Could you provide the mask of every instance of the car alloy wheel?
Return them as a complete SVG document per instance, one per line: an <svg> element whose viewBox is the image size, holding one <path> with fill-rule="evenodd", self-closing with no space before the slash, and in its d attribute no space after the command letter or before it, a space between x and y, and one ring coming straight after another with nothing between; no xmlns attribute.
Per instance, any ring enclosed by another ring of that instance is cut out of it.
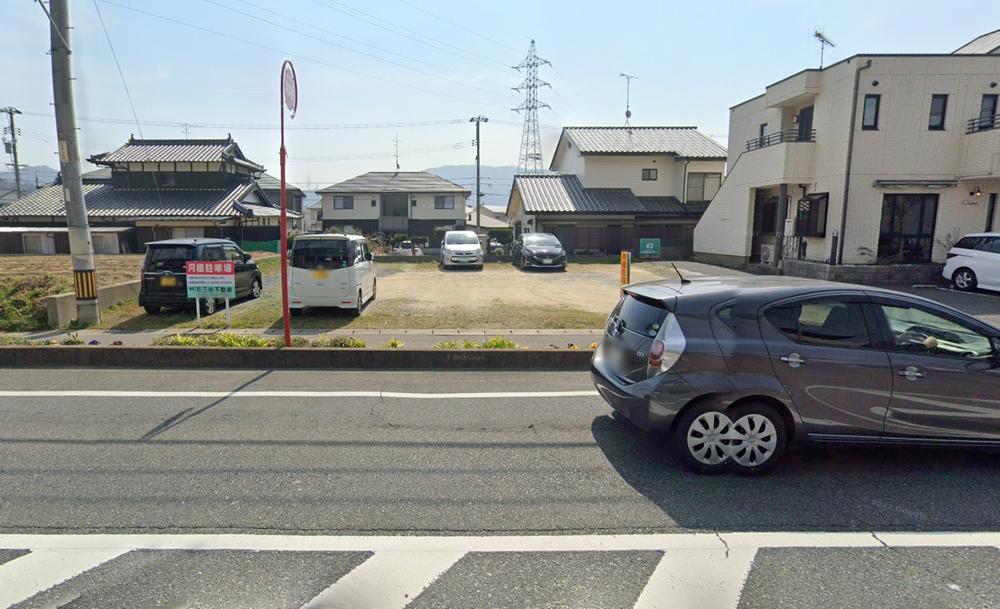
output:
<svg viewBox="0 0 1000 609"><path fill-rule="evenodd" d="M730 457L729 451L730 433L732 422L726 414L718 411L707 411L697 416L687 427L686 444L689 455L700 464L706 466L715 466L725 463Z"/></svg>
<svg viewBox="0 0 1000 609"><path fill-rule="evenodd" d="M215 299L205 299L202 304L202 311L203 315L207 316L211 316L216 312L217 304Z"/></svg>
<svg viewBox="0 0 1000 609"><path fill-rule="evenodd" d="M953 276L953 282L956 288L963 291L970 291L976 288L977 284L977 279L975 274L971 269L963 268L956 271Z"/></svg>
<svg viewBox="0 0 1000 609"><path fill-rule="evenodd" d="M260 297L262 290L260 280L255 278L252 282L251 289L251 296L255 299Z"/></svg>
<svg viewBox="0 0 1000 609"><path fill-rule="evenodd" d="M730 433L729 451L735 473L742 475L753 475L763 473L771 469L783 453L787 443L787 433L785 420L772 405L760 403L749 403L738 406L730 412L733 422Z"/></svg>
<svg viewBox="0 0 1000 609"><path fill-rule="evenodd" d="M777 434L769 419L761 415L755 414L748 414L735 421L732 425L732 434L731 457L735 463L745 467L753 467L761 465L773 456L777 442Z"/></svg>

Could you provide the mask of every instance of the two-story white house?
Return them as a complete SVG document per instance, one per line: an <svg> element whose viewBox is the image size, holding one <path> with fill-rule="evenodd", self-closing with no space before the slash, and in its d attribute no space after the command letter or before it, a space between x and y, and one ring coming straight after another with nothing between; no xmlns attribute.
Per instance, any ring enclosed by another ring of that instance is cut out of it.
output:
<svg viewBox="0 0 1000 609"><path fill-rule="evenodd" d="M690 253L693 227L720 186L725 171L726 149L693 127L643 126L616 127L564 127L557 143L550 166L551 174L515 175L506 213L515 231L554 233L568 250L611 253L627 250L638 252L639 239L658 238L661 242L661 257L684 257Z"/></svg>
<svg viewBox="0 0 1000 609"><path fill-rule="evenodd" d="M694 231L694 254L697 259L736 267L759 263L782 269L785 274L857 281L868 279L914 281L934 277L949 248L964 233L998 229L997 194L1000 189L1000 120L997 116L1000 75L1000 31L979 38L952 54L857 55L821 69L806 69L768 86L763 94L730 108L728 175Z"/></svg>
<svg viewBox="0 0 1000 609"><path fill-rule="evenodd" d="M411 236L422 236L434 240L435 230L461 228L465 227L466 199L470 193L466 188L427 172L370 172L319 190L322 208L322 225L324 230L334 227L342 230L368 234L382 233L389 235L401 233Z"/></svg>

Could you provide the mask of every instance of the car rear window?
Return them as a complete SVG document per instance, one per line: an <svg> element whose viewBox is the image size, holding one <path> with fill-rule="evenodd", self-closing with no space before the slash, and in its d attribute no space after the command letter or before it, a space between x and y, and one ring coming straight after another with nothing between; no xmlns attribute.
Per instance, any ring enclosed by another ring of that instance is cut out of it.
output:
<svg viewBox="0 0 1000 609"><path fill-rule="evenodd" d="M183 245L167 245L157 246L148 246L144 262L144 269L147 271L158 271L167 270L179 272L184 272L186 261L192 259L194 255L194 247Z"/></svg>
<svg viewBox="0 0 1000 609"><path fill-rule="evenodd" d="M653 301L648 301L632 295L625 295L613 315L624 322L624 328L636 333L643 334L651 337L655 336L669 312L667 308Z"/></svg>
<svg viewBox="0 0 1000 609"><path fill-rule="evenodd" d="M291 264L294 268L311 269L335 269L349 267L353 261L349 251L348 240L318 239L311 240L297 240L293 243Z"/></svg>
<svg viewBox="0 0 1000 609"><path fill-rule="evenodd" d="M977 237L967 236L959 240L953 247L957 248L975 250L984 248L981 247L988 238L982 237Z"/></svg>

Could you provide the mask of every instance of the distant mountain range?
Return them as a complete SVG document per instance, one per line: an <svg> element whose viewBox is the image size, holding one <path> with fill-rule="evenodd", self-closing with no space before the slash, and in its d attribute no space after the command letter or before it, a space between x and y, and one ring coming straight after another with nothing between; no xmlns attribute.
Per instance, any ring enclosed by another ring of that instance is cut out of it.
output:
<svg viewBox="0 0 1000 609"><path fill-rule="evenodd" d="M480 179L484 205L506 207L514 175L517 168L513 166L493 166L481 165L480 170ZM469 206L473 206L475 186L475 165L451 165L427 168L426 171L466 187L473 195L468 201Z"/></svg>
<svg viewBox="0 0 1000 609"><path fill-rule="evenodd" d="M33 192L36 188L36 179L39 186L45 186L51 184L55 179L58 174L58 170L47 166L25 166L21 170L22 191L26 194ZM16 193L11 192L16 190L16 184L14 170L5 170L0 172L0 196L6 200L16 197Z"/></svg>

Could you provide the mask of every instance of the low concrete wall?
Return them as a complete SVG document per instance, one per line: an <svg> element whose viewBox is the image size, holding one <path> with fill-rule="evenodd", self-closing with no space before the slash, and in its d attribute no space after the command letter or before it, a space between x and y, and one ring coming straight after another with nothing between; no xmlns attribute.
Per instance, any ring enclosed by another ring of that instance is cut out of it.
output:
<svg viewBox="0 0 1000 609"><path fill-rule="evenodd" d="M589 371L592 352L588 350L472 350L453 351L441 350L330 349L308 348L262 349L159 347L76 346L0 346L0 367L50 367L271 369L443 370L448 369L479 370L540 370Z"/></svg>
<svg viewBox="0 0 1000 609"><path fill-rule="evenodd" d="M747 259L743 257L730 255L700 252L693 252L690 259L696 262L720 266L737 270L745 270L747 263Z"/></svg>
<svg viewBox="0 0 1000 609"><path fill-rule="evenodd" d="M782 273L788 275L818 279L870 285L898 285L937 284L946 282L941 275L943 264L912 264L878 265L853 264L833 265L818 262L789 259L782 260Z"/></svg>
<svg viewBox="0 0 1000 609"><path fill-rule="evenodd" d="M46 301L48 322L51 328L64 328L70 325L76 318L75 293L66 293L49 297ZM120 302L138 297L141 282L137 280L98 288L99 308L103 311Z"/></svg>

